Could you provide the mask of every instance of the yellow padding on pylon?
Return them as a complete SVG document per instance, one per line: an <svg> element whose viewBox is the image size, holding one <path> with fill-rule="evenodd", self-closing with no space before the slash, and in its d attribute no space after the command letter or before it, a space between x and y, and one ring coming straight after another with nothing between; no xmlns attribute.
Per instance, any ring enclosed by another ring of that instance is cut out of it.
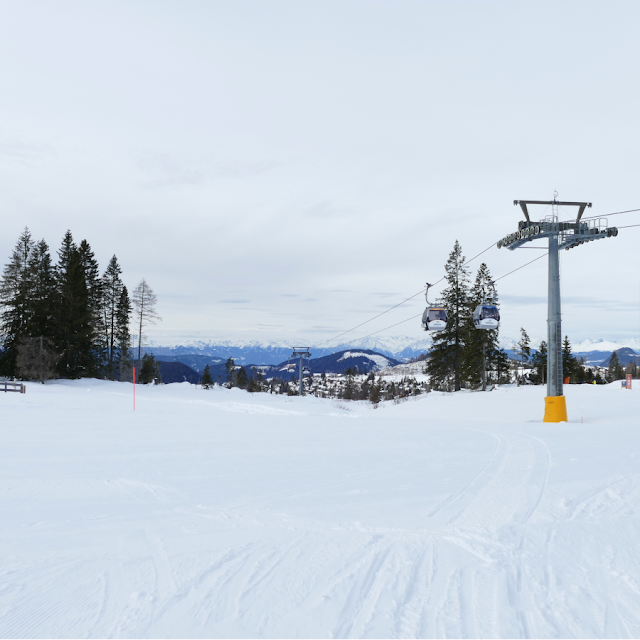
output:
<svg viewBox="0 0 640 640"><path fill-rule="evenodd" d="M545 412L543 422L568 422L566 404L566 398L563 396L552 396L550 397L545 397Z"/></svg>

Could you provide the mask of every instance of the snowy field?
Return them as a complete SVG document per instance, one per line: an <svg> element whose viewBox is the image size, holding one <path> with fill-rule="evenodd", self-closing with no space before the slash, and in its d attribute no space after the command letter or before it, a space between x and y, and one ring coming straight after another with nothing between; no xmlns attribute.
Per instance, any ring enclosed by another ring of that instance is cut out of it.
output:
<svg viewBox="0 0 640 640"><path fill-rule="evenodd" d="M222 390L205 391L186 384L138 388L137 412L131 412L131 385L94 381L29 384L26 395L0 393L0 637L639 637L640 629L640 390L622 391L620 385L567 387L570 424L542 424L544 387L503 388L487 393L433 394L375 410L369 405Z"/></svg>

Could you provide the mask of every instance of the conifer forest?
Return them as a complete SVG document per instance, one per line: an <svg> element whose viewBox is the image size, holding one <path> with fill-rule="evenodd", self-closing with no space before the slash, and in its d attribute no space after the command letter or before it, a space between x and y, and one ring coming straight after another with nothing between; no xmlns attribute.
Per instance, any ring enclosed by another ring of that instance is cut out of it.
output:
<svg viewBox="0 0 640 640"><path fill-rule="evenodd" d="M72 379L91 377L123 381L132 379L132 371L137 359L141 360L141 349L134 353L131 326L135 327L139 346L145 326L159 319L155 311L156 297L144 278L130 293L122 278L122 269L115 254L102 273L88 240L75 243L71 231L65 233L55 260L45 240L35 241L29 230L24 228L3 271L0 282L0 376L39 380L44 383L47 378L58 377Z"/></svg>

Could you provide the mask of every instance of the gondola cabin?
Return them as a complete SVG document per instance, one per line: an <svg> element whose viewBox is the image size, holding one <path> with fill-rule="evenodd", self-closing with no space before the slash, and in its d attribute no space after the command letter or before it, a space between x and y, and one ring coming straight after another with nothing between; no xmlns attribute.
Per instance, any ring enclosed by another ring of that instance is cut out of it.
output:
<svg viewBox="0 0 640 640"><path fill-rule="evenodd" d="M309 367L303 367L303 375L310 375L311 373L311 371Z"/></svg>
<svg viewBox="0 0 640 640"><path fill-rule="evenodd" d="M424 312L422 320L423 329L426 331L438 331L446 329L447 319L445 308L427 307Z"/></svg>
<svg viewBox="0 0 640 640"><path fill-rule="evenodd" d="M493 330L499 328L500 315L497 307L493 305L488 305L478 305L473 313L473 320L475 328L478 329Z"/></svg>

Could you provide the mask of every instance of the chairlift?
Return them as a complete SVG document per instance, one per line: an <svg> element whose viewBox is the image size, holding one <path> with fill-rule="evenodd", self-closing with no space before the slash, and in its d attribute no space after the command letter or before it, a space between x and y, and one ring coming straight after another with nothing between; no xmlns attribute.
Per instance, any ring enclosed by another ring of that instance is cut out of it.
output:
<svg viewBox="0 0 640 640"><path fill-rule="evenodd" d="M473 312L473 320L475 328L478 329L493 330L499 328L500 316L497 306L489 304L479 304Z"/></svg>
<svg viewBox="0 0 640 640"><path fill-rule="evenodd" d="M440 331L446 329L447 319L447 314L445 308L433 306L429 303L428 296L428 291L431 286L428 282L426 286L425 298L428 305L423 314L422 321L422 326L425 331Z"/></svg>
<svg viewBox="0 0 640 640"><path fill-rule="evenodd" d="M304 366L302 371L303 373L303 375L309 375L311 374L311 370L310 369L308 366Z"/></svg>

